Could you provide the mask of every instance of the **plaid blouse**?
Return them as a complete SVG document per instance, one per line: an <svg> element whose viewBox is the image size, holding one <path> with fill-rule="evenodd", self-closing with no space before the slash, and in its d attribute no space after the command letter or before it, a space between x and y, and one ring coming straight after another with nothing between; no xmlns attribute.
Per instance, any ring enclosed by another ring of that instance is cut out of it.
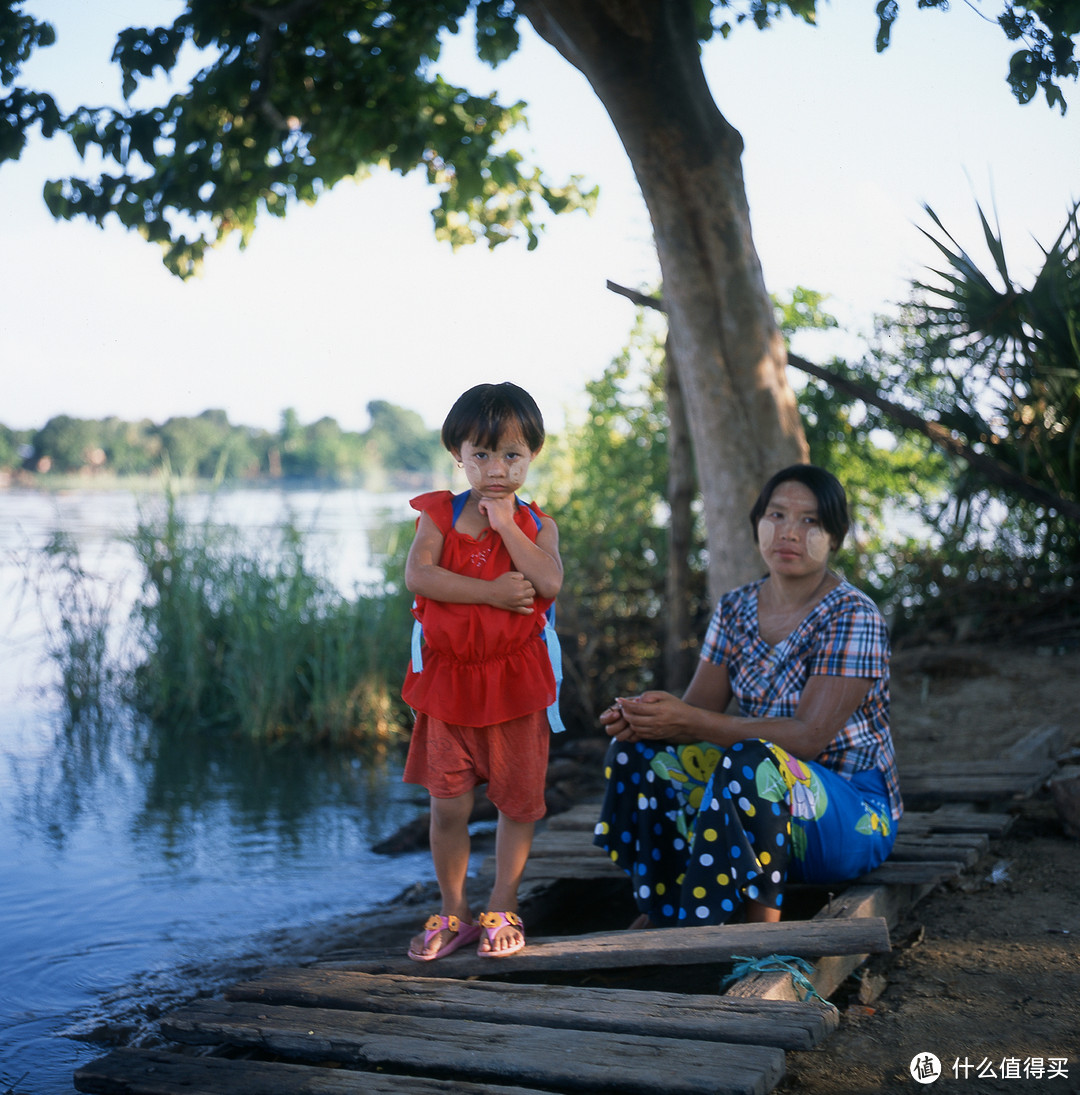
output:
<svg viewBox="0 0 1080 1095"><path fill-rule="evenodd" d="M885 778L892 818L899 819L902 809L894 751L889 725L889 640L885 622L872 600L845 580L819 601L790 635L773 648L760 637L758 627L758 593L764 578L723 595L710 622L700 659L728 667L731 686L742 716L751 718L794 717L806 680L812 675L860 677L874 681L863 700L831 743L813 760L843 776L877 767Z"/></svg>

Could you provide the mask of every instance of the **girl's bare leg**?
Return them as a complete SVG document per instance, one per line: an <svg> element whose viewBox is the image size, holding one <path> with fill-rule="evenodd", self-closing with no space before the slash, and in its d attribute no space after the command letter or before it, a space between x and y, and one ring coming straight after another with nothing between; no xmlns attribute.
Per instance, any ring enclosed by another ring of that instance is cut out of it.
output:
<svg viewBox="0 0 1080 1095"><path fill-rule="evenodd" d="M518 890L531 847L535 826L533 822L523 823L514 821L500 811L496 836L496 877L487 908L491 911L518 912ZM500 951L520 942L523 937L520 929L508 924L499 930L489 946L486 934L482 936L479 949L483 951Z"/></svg>
<svg viewBox="0 0 1080 1095"><path fill-rule="evenodd" d="M468 821L473 808L474 793L470 791L454 798L431 798L430 844L433 863L441 895L440 915L454 915L471 924L472 918L466 892L466 885L470 848ZM413 953L435 953L452 938L452 934L444 929L433 937L428 945L424 946L424 932L413 938L411 946Z"/></svg>

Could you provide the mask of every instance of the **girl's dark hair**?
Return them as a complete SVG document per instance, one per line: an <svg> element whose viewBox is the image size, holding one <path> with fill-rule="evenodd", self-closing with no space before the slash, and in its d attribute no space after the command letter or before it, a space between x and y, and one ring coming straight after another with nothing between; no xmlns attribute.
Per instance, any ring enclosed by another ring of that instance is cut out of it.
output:
<svg viewBox="0 0 1080 1095"><path fill-rule="evenodd" d="M524 389L510 382L496 384L487 383L474 386L459 397L452 407L442 426L441 439L444 446L450 453L460 449L464 442L469 441L483 448L492 449L496 447L501 436L512 426L519 426L523 437L531 452L538 452L546 439L542 415L534 400Z"/></svg>
<svg viewBox="0 0 1080 1095"><path fill-rule="evenodd" d="M822 526L832 539L834 548L840 547L850 527L846 495L843 486L835 476L821 467L808 464L796 464L783 469L772 476L763 488L750 512L750 518L755 544L758 536L757 527L775 490L784 482L794 481L803 484L813 492L818 504L818 515Z"/></svg>

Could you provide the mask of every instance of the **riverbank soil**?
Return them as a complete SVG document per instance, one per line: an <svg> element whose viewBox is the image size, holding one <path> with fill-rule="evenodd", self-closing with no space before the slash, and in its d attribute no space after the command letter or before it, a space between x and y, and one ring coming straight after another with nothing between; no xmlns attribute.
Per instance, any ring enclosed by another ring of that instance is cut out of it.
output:
<svg viewBox="0 0 1080 1095"><path fill-rule="evenodd" d="M839 1095L868 1092L910 1092L923 1089L910 1072L913 1060L932 1054L940 1061L940 1078L924 1089L976 1093L1017 1091L1080 1092L1080 840L1068 834L1048 789L1029 800L1004 807L1017 818L1006 836L992 840L989 854L962 876L923 899L892 932L893 953L872 960L833 997L841 1012L840 1029L813 1051L787 1054L787 1075L777 1090L784 1095ZM894 659L893 722L900 763L964 767L965 761L995 758L1032 730L1056 724L1064 729L1065 759L1075 765L1080 744L1080 650L1063 653L996 646L934 647L898 652Z"/></svg>

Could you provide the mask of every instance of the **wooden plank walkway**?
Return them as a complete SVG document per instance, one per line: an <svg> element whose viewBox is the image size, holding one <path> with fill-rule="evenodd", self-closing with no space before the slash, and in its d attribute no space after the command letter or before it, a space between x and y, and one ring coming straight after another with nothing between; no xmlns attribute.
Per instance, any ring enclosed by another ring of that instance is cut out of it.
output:
<svg viewBox="0 0 1080 1095"><path fill-rule="evenodd" d="M533 938L524 952L505 959L481 959L466 948L432 965L418 965L396 954L345 954L305 969L277 969L231 988L222 1000L203 1000L165 1016L161 1030L179 1048L117 1050L75 1072L76 1089L101 1095L423 1095L531 1095L608 1093L622 1095L764 1095L781 1082L785 1051L811 1048L837 1027L837 1012L804 996L788 972L751 972L723 995L688 990L704 976L717 984L735 956L800 955L811 962L810 984L828 997L869 954L888 950L888 927L934 886L972 866L1012 821L1003 809L977 810L975 804L996 807L1036 790L1052 772L1053 734L1044 730L1014 748L999 762L965 766L969 783L937 809L908 810L889 861L856 883L839 884L809 920ZM551 818L536 840L525 887L532 895L550 894L559 882L608 886L624 877L590 841L598 806L589 803ZM648 969L695 971L683 993L639 987L596 987L597 977L644 975ZM957 785L928 771L902 777L929 803Z"/></svg>
<svg viewBox="0 0 1080 1095"><path fill-rule="evenodd" d="M769 1001L769 1005L711 995L554 985L545 985L541 994L530 984L456 980L448 977L379 975L323 968L274 970L229 990L227 999L262 1003L436 1016L487 1013L517 1024L775 1046L784 1049L810 1049L837 1026L836 1014L823 1008Z"/></svg>
<svg viewBox="0 0 1080 1095"><path fill-rule="evenodd" d="M579 970L588 971L665 966L724 965L736 956L763 957L778 953L811 958L822 954L854 954L881 953L889 951L888 926L882 917L869 917L843 925L801 921L685 927L665 931L603 932L549 938L531 937L525 951L497 960L481 957L466 947L439 961L438 972L459 977ZM372 973L415 973L417 964L401 954L369 959L332 961L330 967Z"/></svg>

